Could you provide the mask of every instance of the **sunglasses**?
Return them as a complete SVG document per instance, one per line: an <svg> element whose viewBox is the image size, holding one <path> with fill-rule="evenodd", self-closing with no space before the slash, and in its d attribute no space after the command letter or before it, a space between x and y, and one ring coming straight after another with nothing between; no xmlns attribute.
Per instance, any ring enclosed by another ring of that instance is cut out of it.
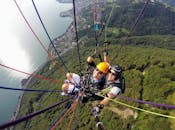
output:
<svg viewBox="0 0 175 130"><path fill-rule="evenodd" d="M103 75L101 74L105 74L104 73L100 71L100 70L96 68L95 70L98 71L98 74Z"/></svg>
<svg viewBox="0 0 175 130"><path fill-rule="evenodd" d="M112 71L108 72L114 76L116 76L116 74L111 72Z"/></svg>
<svg viewBox="0 0 175 130"><path fill-rule="evenodd" d="M110 69L109 73L110 73L115 76L116 76L116 72L114 70Z"/></svg>

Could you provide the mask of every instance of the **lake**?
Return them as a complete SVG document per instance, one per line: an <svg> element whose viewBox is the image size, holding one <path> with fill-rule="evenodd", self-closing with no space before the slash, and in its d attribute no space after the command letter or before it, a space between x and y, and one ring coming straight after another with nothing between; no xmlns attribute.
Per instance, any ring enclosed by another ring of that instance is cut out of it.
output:
<svg viewBox="0 0 175 130"><path fill-rule="evenodd" d="M0 31L1 38L0 47L0 63L19 70L30 73L34 71L48 59L47 53L43 49L34 36L28 27L18 10L13 0L4 0L0 5L0 18L1 16L0 26L1 30ZM35 3L47 30L51 38L53 39L59 36L64 33L72 21L72 18L63 18L59 16L59 13L72 8L72 4L62 4L54 0L35 0ZM32 4L32 0L17 0L17 4L18 3L26 18L29 22L33 29L40 39L47 49L50 43L42 27ZM16 108L19 95L21 94L21 92L5 90L0 89L0 123L8 121L11 117ZM22 79L28 76L8 69L0 66L0 86L5 86L9 87L22 88L20 83Z"/></svg>

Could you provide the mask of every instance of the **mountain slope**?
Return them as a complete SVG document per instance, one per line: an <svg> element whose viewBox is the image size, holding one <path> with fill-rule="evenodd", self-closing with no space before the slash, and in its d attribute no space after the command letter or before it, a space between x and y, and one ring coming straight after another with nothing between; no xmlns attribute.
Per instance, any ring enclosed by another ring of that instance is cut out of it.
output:
<svg viewBox="0 0 175 130"><path fill-rule="evenodd" d="M175 6L175 1L173 0L160 0L160 2L168 3L170 5Z"/></svg>
<svg viewBox="0 0 175 130"><path fill-rule="evenodd" d="M143 16L139 22L135 31L132 35L160 35L165 35L169 34L174 35L175 33L175 13L173 8L167 7L164 5L160 3L158 4L150 3L146 9ZM109 24L105 26L108 26L107 33L108 37L121 37L127 35L130 30L131 25L134 23L139 13L142 8L144 3L133 3L129 1L129 2L122 3L118 3L114 4L115 3L109 3L103 6L102 11L102 16L101 23L106 23L109 17L109 15L113 6L114 6L114 10L112 11L112 15ZM86 35L86 36L90 37L94 37L93 28L93 20L91 16L93 16L93 12L91 8L90 7L82 11L80 18L81 22L79 29L79 35L82 36Z"/></svg>
<svg viewBox="0 0 175 130"><path fill-rule="evenodd" d="M174 104L175 86L175 51L142 45L141 47L133 46L124 46L116 59L112 63L113 65L117 63L123 67L126 80L127 89L124 95L130 97L137 99L141 99L154 102L166 104ZM127 110L128 108L114 103L110 103L108 107L103 110L100 117L101 120L104 124L106 129L118 129L125 130L129 124L133 129L144 129L155 130L157 126L160 130L169 130L174 129L173 125L174 121L172 120L136 111L129 108L130 112L135 114L125 118L120 114L110 109L114 108L118 108L119 112ZM33 112L39 110L60 100L66 97L63 97L58 94L33 94L25 93L22 105L20 112L19 117L28 113ZM64 108L64 105L61 106L32 119L25 123L19 124L16 128L17 130L26 128L31 130L42 129L48 129L51 124L56 118L59 114ZM91 129L95 129L95 124L94 117L90 115L90 110L92 107L93 102L89 102L85 104L79 104L79 109L77 109L78 113L77 126L78 130ZM33 79L31 83L28 87L35 89L61 89L61 82L57 84L53 84L43 81L37 79ZM64 59L69 68L73 72L77 72L79 68L76 55L76 49L68 53ZM43 68L43 70L38 74L55 78L59 77L60 81L63 81L64 77L57 69L56 66L51 69L55 70L53 71L49 69L50 63ZM128 104L132 105L136 107L140 106L145 109L171 115L175 114L175 110L168 110L159 108L151 107L147 105L140 105L136 103L132 102L126 102ZM94 46L89 46L88 49L85 47L81 47L81 55L83 59L83 64L85 64L85 59L93 50ZM114 54L116 54L116 49L120 46L114 45L109 45L109 54L111 59L114 58ZM61 124L55 129L66 130L69 118L65 118ZM140 86L142 85L143 89L142 93L140 93ZM126 101L120 100L124 102Z"/></svg>
<svg viewBox="0 0 175 130"><path fill-rule="evenodd" d="M143 20L141 24L139 24L141 30L136 30L135 36L131 37L126 42L126 37L122 37L128 33L129 27L136 15L135 13L140 10L142 4L138 4L131 5L131 8L125 7L119 7L117 6L110 23L108 33L108 40L112 42L109 46L109 53L110 59L115 59L111 61L111 65L118 64L123 68L126 81L126 92L122 95L129 97L158 103L175 105L174 101L175 99L175 44L175 39L174 35L168 35L174 33L174 28L170 29L173 23L169 20L174 17L174 12L167 8L161 5L161 6L155 7L155 5L151 5L149 12L146 13L147 19ZM106 130L114 130L118 129L123 130L129 129L136 130L175 130L175 120L145 113L111 102L108 106L103 109L100 115L100 121L102 121ZM57 93L39 93L24 93L22 104L18 117L40 110L63 99L64 97ZM90 28L82 29L81 26L86 25L92 25L92 19L88 20L92 13L87 8L81 17L86 19L84 23L79 26L80 31L79 33L81 37L80 53L84 71L86 67L86 59L88 56L93 54L95 48L94 31ZM56 89L60 90L65 77L63 73L53 63L49 62L38 72L38 74L55 79L59 79L60 82L56 84L33 78L27 88L38 89ZM66 103L50 111L16 126L16 130L22 130L27 129L34 130L38 129L40 130L47 129L62 111L65 107ZM90 114L92 106L98 102L89 101L87 104L78 104L77 112L75 117L76 123L73 123L71 128L74 129L75 125L78 130L95 130L95 124L94 117ZM73 72L78 73L79 67L79 63L76 48L66 53L63 58L70 71ZM123 100L119 99L115 99L130 105L151 111L173 116L175 114L175 110L153 107L151 106ZM71 112L56 129L62 130L66 130L71 114ZM107 8L104 8L106 15L110 12L111 4L107 4ZM100 47L98 51L102 52L103 48L103 42L99 42ZM151 21L151 19L155 20L157 17L157 25ZM153 10L159 16L154 17ZM160 10L168 13L163 13L159 15ZM117 21L116 19L117 13L119 16ZM118 33L119 28L121 28L121 32ZM159 34L169 34L167 35L157 35ZM119 49L121 44L123 49ZM158 25L162 25L161 27L157 28ZM103 41L103 37L99 40ZM149 24L146 27L145 24ZM157 34L155 35L149 35L151 34ZM118 57L115 57L116 53ZM100 61L97 58L96 61ZM170 28L166 29L166 27Z"/></svg>

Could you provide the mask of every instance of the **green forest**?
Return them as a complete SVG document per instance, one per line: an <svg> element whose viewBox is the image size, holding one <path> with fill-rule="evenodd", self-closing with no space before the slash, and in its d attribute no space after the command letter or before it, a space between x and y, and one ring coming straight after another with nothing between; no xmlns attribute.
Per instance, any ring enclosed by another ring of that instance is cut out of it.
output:
<svg viewBox="0 0 175 130"><path fill-rule="evenodd" d="M103 13L101 22L101 26L105 26L104 23L106 23L108 19L112 9L113 8L109 24L106 26L108 26L108 30L107 31L108 37L112 37L114 38L126 36L138 15L139 15L141 8L142 10L143 3L141 2L137 3L126 0L122 0L122 1L117 2L117 4L113 4L109 3L105 4L105 8L101 9ZM175 9L173 7L169 6L165 6L164 4L160 3L150 3L143 15L142 18L133 35L141 36L144 35L154 35L158 34L163 35L171 34L174 35L175 33L175 22L174 24L175 18L175 12L174 14ZM79 34L81 36L95 37L92 29L93 23L92 14L93 16L93 10L90 8L86 8L85 11L80 14L80 20L81 18ZM84 25L85 27L87 25L91 25L91 27L86 29L83 29Z"/></svg>
<svg viewBox="0 0 175 130"><path fill-rule="evenodd" d="M129 8L121 2L121 3L107 3L103 9L104 16L101 20L105 20L111 9L114 4L115 8L107 29L107 39L112 43L108 45L108 52L110 57L111 65L117 64L122 67L124 76L126 80L126 91L122 96L163 104L175 105L175 36L174 38L175 30L175 14L174 9L163 5L149 4L140 23L138 25L133 35L126 39L126 37L134 20L137 16L139 11L143 5L143 3L135 3L129 2L130 7ZM170 116L175 116L175 110L171 109L154 107L147 104L139 104L132 101L128 101L116 98L114 103L112 100L101 112L99 117L105 128L105 130L175 130L175 119L159 116L139 110L134 108L138 108ZM18 117L37 111L62 100L66 98L65 96L61 96L60 93L30 93L24 92L20 110ZM83 26L93 25L93 21L89 18L93 13L87 8L79 15L81 23L79 26L80 46L80 52L82 63L82 68L85 70L87 64L86 62L86 58L94 53L95 43L94 33L92 27L83 29ZM48 62L43 68L39 70L37 74L59 80L59 82L55 84L51 82L41 80L33 77L27 87L27 88L34 89L40 89L61 90L61 86L65 78L65 74L52 62ZM15 126L15 130L22 130L26 129L35 130L43 130L48 129L64 108L65 104L46 112L23 123L21 123ZM91 110L93 105L98 103L98 101L90 101L86 103L79 103L76 110L74 121L70 129L87 130L97 130L94 117L91 114ZM62 56L65 63L71 72L79 73L79 63L76 47ZM56 127L56 130L66 130L72 112ZM99 39L99 45L98 49L101 54L104 48L104 33ZM116 102L121 102L125 104L133 106L133 108L120 104ZM100 62L97 58L95 62ZM56 60L60 63L59 59Z"/></svg>

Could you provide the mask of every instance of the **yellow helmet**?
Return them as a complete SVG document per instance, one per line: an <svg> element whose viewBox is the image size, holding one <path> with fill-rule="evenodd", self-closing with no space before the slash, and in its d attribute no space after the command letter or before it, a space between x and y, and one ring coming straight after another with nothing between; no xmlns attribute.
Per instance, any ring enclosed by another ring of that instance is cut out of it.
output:
<svg viewBox="0 0 175 130"><path fill-rule="evenodd" d="M109 64L106 62L100 62L96 67L97 69L106 74L108 72L109 68Z"/></svg>

